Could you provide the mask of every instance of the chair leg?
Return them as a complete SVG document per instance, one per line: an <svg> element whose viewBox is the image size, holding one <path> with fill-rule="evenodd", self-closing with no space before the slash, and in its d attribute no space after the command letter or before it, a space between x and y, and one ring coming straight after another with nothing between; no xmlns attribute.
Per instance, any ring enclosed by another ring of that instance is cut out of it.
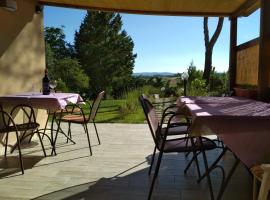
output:
<svg viewBox="0 0 270 200"><path fill-rule="evenodd" d="M155 147L152 155L150 167L148 173L149 177L150 176L153 164L155 159L156 147L155 145Z"/></svg>
<svg viewBox="0 0 270 200"><path fill-rule="evenodd" d="M193 155L193 159L194 158L197 170L197 172L200 179L201 176L200 168L199 164L196 151L194 150L192 151ZM195 147L195 145L194 138L190 138L192 146Z"/></svg>
<svg viewBox="0 0 270 200"><path fill-rule="evenodd" d="M20 138L20 142L22 142L25 137L27 131L25 131L20 135L19 140ZM11 149L11 151L9 152L13 153L16 148L18 144L15 144Z"/></svg>
<svg viewBox="0 0 270 200"><path fill-rule="evenodd" d="M100 145L101 144L100 140L96 126L95 122L93 121L94 126L96 133L99 144Z"/></svg>
<svg viewBox="0 0 270 200"><path fill-rule="evenodd" d="M187 152L186 154L185 152L185 157L188 157L191 152Z"/></svg>
<svg viewBox="0 0 270 200"><path fill-rule="evenodd" d="M205 152L203 148L202 148L201 152L202 152L205 168L205 172L207 175L206 174L207 178L208 184L210 192L211 200L214 200L214 196L213 191L212 184L210 176L208 164ZM199 139L200 145L203 145L202 139L200 136Z"/></svg>
<svg viewBox="0 0 270 200"><path fill-rule="evenodd" d="M48 114L46 122L44 128L43 137L42 135L42 139L43 141L44 137L47 127L49 119L49 111ZM53 122L52 121L52 123L53 123Z"/></svg>
<svg viewBox="0 0 270 200"><path fill-rule="evenodd" d="M68 137L69 137L71 138L71 123L68 123ZM66 143L68 143L69 139L68 141L68 138L67 139Z"/></svg>
<svg viewBox="0 0 270 200"><path fill-rule="evenodd" d="M5 151L5 158L7 153L8 139L9 133L6 133L6 138Z"/></svg>
<svg viewBox="0 0 270 200"><path fill-rule="evenodd" d="M20 140L17 132L16 131L17 144L19 153L20 163L22 174L24 174L24 169L22 157L20 145Z"/></svg>
<svg viewBox="0 0 270 200"><path fill-rule="evenodd" d="M85 124L85 127L88 141L90 153L90 157L92 155L92 151L91 147L89 134L87 124Z"/></svg>
<svg viewBox="0 0 270 200"><path fill-rule="evenodd" d="M40 141L40 145L41 144L44 155L45 158L46 156L46 152L43 144L42 139L39 132L37 130L37 134Z"/></svg>
<svg viewBox="0 0 270 200"><path fill-rule="evenodd" d="M85 124L82 124L82 125L84 129L85 133L87 132L85 126Z"/></svg>
<svg viewBox="0 0 270 200"><path fill-rule="evenodd" d="M159 154L159 155L155 171L152 181L148 195L148 200L150 200L152 195L153 190L157 176L158 176L160 166L163 153L162 150Z"/></svg>
<svg viewBox="0 0 270 200"><path fill-rule="evenodd" d="M194 150L193 155L195 162L197 170L198 176L200 179L201 175L200 168L197 156L196 151L195 152Z"/></svg>
<svg viewBox="0 0 270 200"><path fill-rule="evenodd" d="M195 161L197 157L200 153L201 152L196 153L196 156L195 157L194 155L187 165L184 171L185 175L193 162L194 161ZM198 175L201 176L200 171L199 169Z"/></svg>

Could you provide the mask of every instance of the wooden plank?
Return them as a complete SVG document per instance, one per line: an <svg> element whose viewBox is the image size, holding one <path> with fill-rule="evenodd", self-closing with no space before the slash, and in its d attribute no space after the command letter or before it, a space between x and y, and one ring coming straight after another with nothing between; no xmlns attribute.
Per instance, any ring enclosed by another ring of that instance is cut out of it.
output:
<svg viewBox="0 0 270 200"><path fill-rule="evenodd" d="M264 101L269 101L270 97L269 98L270 74L270 36L269 38L270 32L270 11L269 13L270 7L270 1L268 0L261 0L261 5L260 34L260 38L259 59L258 80L258 86L259 98Z"/></svg>
<svg viewBox="0 0 270 200"><path fill-rule="evenodd" d="M256 39L253 39L247 42L241 44L236 47L237 49L237 51L243 50L257 45L259 44L259 38L254 38Z"/></svg>
<svg viewBox="0 0 270 200"><path fill-rule="evenodd" d="M243 49L237 51L237 61L236 80L236 84L239 84L244 85L242 84L248 85L252 85L256 86L258 81L258 73L259 53L259 45L257 42L257 45L254 45L247 48L241 48Z"/></svg>
<svg viewBox="0 0 270 200"><path fill-rule="evenodd" d="M235 17L230 19L231 26L230 27L230 51L229 70L230 90L234 90L233 89L236 83L236 74L237 56L236 58L237 53L236 49L237 43L237 18Z"/></svg>

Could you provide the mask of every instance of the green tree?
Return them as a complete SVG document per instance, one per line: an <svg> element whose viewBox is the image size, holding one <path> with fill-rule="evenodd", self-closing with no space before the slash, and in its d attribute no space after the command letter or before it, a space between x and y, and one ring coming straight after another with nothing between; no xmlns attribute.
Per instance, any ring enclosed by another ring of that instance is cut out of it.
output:
<svg viewBox="0 0 270 200"><path fill-rule="evenodd" d="M74 48L70 44L65 41L65 36L64 32L62 28L46 27L45 30L45 42L46 60L46 64L49 71L49 75L51 79L55 79L58 80L57 89L66 92L71 91L75 92L84 93L88 90L89 86L89 78L84 71L78 60L74 58Z"/></svg>
<svg viewBox="0 0 270 200"><path fill-rule="evenodd" d="M54 53L49 43L45 42L45 52L46 66L48 69L50 78L54 73L54 68L56 60L54 54Z"/></svg>
<svg viewBox="0 0 270 200"><path fill-rule="evenodd" d="M88 11L80 27L79 31L75 33L75 49L77 57L90 78L90 84L91 90L94 94L102 90L106 90L107 94L111 92L111 94L119 94L119 90L125 90L126 84L128 82L132 79L132 73L136 56L133 52L134 44L131 38L122 28L122 23L121 16L115 13L96 11Z"/></svg>
<svg viewBox="0 0 270 200"><path fill-rule="evenodd" d="M60 59L68 57L72 57L73 48L72 45L71 45L65 41L65 35L63 29L63 27L59 28L55 27L45 27L45 44L47 45L49 44L52 51L53 51L55 59Z"/></svg>
<svg viewBox="0 0 270 200"><path fill-rule="evenodd" d="M54 73L55 78L59 80L64 82L63 87L62 85L63 88L58 88L66 90L64 88L65 87L72 91L82 93L82 92L86 92L88 93L90 91L87 91L89 87L89 78L84 72L84 71L78 61L78 60L70 58L65 58L57 61L55 66Z"/></svg>
<svg viewBox="0 0 270 200"><path fill-rule="evenodd" d="M203 74L204 73L200 70L197 70L196 66L194 64L193 60L192 60L187 70L188 76L189 74L188 78L188 82L189 84L196 79L201 79Z"/></svg>

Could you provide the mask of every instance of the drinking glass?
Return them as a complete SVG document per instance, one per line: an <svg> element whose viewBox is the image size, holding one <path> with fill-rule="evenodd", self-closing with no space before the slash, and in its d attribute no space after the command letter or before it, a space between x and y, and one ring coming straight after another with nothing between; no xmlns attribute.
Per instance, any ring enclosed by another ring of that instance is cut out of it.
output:
<svg viewBox="0 0 270 200"><path fill-rule="evenodd" d="M55 92L55 88L57 87L57 81L55 80L51 80L49 85L51 89Z"/></svg>

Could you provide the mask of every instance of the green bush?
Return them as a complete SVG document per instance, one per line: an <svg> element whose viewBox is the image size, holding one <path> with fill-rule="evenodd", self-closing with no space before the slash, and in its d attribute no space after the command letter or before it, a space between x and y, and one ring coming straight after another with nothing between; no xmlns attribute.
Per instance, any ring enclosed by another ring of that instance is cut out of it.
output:
<svg viewBox="0 0 270 200"><path fill-rule="evenodd" d="M194 79L190 84L191 85L188 85L187 91L187 95L190 96L208 96L205 80L198 78Z"/></svg>
<svg viewBox="0 0 270 200"><path fill-rule="evenodd" d="M145 86L143 87L134 89L127 92L123 95L123 98L124 102L120 107L120 111L122 115L125 115L136 112L137 110L141 108L141 106L138 99L140 95L144 94L151 97L154 94L156 94L160 92L160 89L152 86Z"/></svg>

